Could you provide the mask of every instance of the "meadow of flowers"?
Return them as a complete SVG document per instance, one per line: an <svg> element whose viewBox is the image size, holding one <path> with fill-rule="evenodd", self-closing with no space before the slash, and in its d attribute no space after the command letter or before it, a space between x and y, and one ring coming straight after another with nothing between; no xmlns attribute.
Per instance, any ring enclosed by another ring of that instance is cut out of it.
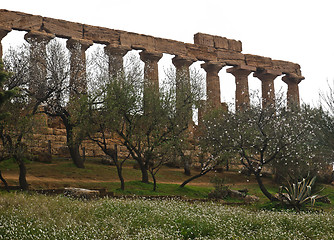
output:
<svg viewBox="0 0 334 240"><path fill-rule="evenodd" d="M39 195L32 195L20 193L0 194L0 239L35 239L158 239L334 239L334 212L302 212L298 213L289 211L256 211L238 207L224 206L218 203L190 203L174 200L144 200L104 199L88 201L76 200L63 197L50 197Z"/></svg>

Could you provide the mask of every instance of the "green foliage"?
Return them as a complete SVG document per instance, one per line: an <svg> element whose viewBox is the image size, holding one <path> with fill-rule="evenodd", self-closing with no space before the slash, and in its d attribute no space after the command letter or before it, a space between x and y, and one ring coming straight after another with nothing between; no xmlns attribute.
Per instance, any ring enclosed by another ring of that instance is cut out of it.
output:
<svg viewBox="0 0 334 240"><path fill-rule="evenodd" d="M230 187L225 184L225 178L213 177L210 182L213 183L214 187L214 190L209 193L208 196L209 199L224 199L228 197L229 191L228 193L229 188Z"/></svg>
<svg viewBox="0 0 334 240"><path fill-rule="evenodd" d="M88 134L101 148L106 154L111 155L115 142L105 140L111 133L120 140L118 143L126 147L132 158L136 160L142 172L142 181L148 183L148 170L155 181L155 175L162 165L164 163L169 160L166 156L170 149L174 146L176 142L183 142L187 137L188 122L185 122L181 116L187 116L189 120L189 111L199 98L197 92L193 91L189 87L182 88L178 89L178 94L187 94L187 99L181 102L177 100L176 96L175 79L165 79L169 83L158 86L147 79L143 79L142 71L139 67L139 59L132 59L124 71L114 76L110 76L103 74L103 68L96 77L101 80L101 84L92 93L88 100L87 111L80 111L85 113L86 127ZM182 148L183 144L178 144L178 147ZM182 89L186 92L179 92Z"/></svg>
<svg viewBox="0 0 334 240"><path fill-rule="evenodd" d="M290 183L289 181L287 186L281 186L279 192L280 198L283 202L284 203L297 209L299 209L304 205L309 202L313 205L314 205L316 200L322 197L316 194L312 195L312 187L315 183L316 177L315 177L307 179L303 178L302 181L299 181L295 183ZM283 192L284 190L286 193L285 195Z"/></svg>
<svg viewBox="0 0 334 240"><path fill-rule="evenodd" d="M305 176L309 172L316 173L331 160L322 152L323 148L319 141L316 133L321 129L317 122L319 115L317 110L307 106L303 106L299 108L286 108L283 102L276 101L276 106L263 108L259 105L251 106L243 111L233 112L216 111L207 115L204 123L204 134L202 140L204 146L208 148L210 153L217 158L227 154L238 156L242 165L255 175L261 189L264 194L272 201L276 199L266 189L261 179L263 167L273 167L276 175L285 177L292 175L299 177Z"/></svg>
<svg viewBox="0 0 334 240"><path fill-rule="evenodd" d="M4 70L4 68L2 60L0 58L0 107L7 101L12 97L15 95L16 91L14 90L10 90L4 91L3 89L4 85L9 78L11 74ZM6 113L3 111L1 111L0 116L0 121L5 117Z"/></svg>

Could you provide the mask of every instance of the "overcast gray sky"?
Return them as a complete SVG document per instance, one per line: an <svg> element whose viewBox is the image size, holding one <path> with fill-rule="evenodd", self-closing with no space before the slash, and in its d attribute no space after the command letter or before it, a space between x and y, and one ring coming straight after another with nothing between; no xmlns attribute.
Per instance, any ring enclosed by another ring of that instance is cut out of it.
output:
<svg viewBox="0 0 334 240"><path fill-rule="evenodd" d="M235 0L231 1L223 0L170 0L166 1L150 0L97 0L93 1L61 0L54 1L36 0L9 0L0 2L0 8L88 24L144 34L186 42L192 43L194 34L199 32L222 36L233 39L242 40L244 53L266 56L274 59L290 61L300 64L302 72L306 79L300 83L300 95L303 102L312 103L317 102L319 90L326 91L327 80L331 82L334 80L334 27L333 0L282 0L278 1L264 0ZM222 100L229 102L233 101L235 88L233 76L226 73L224 69L220 71ZM250 77L249 81L251 90L260 89L260 81ZM18 37L10 35L3 40L4 48L15 42ZM275 81L276 89L287 87L278 77ZM165 56L162 62L168 65L170 56Z"/></svg>

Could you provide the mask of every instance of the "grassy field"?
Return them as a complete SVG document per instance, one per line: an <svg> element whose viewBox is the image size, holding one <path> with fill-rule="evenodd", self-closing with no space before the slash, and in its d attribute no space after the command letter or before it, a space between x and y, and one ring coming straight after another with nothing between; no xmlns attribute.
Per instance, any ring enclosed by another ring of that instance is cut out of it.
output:
<svg viewBox="0 0 334 240"><path fill-rule="evenodd" d="M173 200L138 200L103 199L88 201L81 201L59 196L55 197L22 193L2 193L0 197L0 239L23 239L27 240L46 239L323 239L334 239L334 211L321 211L303 212L256 210L256 211L245 208L224 206L218 203L208 202L196 204Z"/></svg>
<svg viewBox="0 0 334 240"><path fill-rule="evenodd" d="M184 188L179 188L179 185L189 177L185 176L182 168L174 168L164 167L158 172L157 177L158 184L156 192L152 191L154 184L144 184L140 182L141 176L141 171L133 168L134 161L126 161L124 168L124 177L126 182L124 191L120 190L120 185L115 166L101 165L101 159L98 158L86 159L85 169L76 168L74 164L68 159L54 159L52 163L26 162L27 170L27 179L31 189L44 189L70 187L80 187L92 189L103 188L113 192L117 195L170 195L185 196L191 198L206 198L209 192L213 190L213 184L209 181L214 177L224 178L226 183L230 188L235 190L247 188L250 194L260 197L260 202L263 203L267 201L260 190L253 176L246 176L241 174L236 170L220 172L212 172L192 182ZM0 163L0 168L3 175L10 185L18 185L18 165L12 160L7 160ZM278 192L278 186L272 182L271 178L262 178L268 189L273 193ZM323 194L327 194L333 203L334 200L334 186L326 185ZM192 175L197 173L196 169L192 169Z"/></svg>
<svg viewBox="0 0 334 240"><path fill-rule="evenodd" d="M62 196L47 196L30 193L0 191L0 239L141 239L334 239L334 210L331 204L317 203L315 207L309 207L307 211L297 213L291 210L280 210L279 206L271 203L263 196L254 178L243 175L236 170L227 172L213 172L193 182L184 188L179 188L179 184L187 178L179 168L173 168L163 167L157 176L158 187L156 192L152 191L153 184L144 184L140 182L140 171L133 168L134 162L128 161L124 167L124 175L126 182L126 190L121 190L115 167L102 165L99 159L87 159L85 169L78 169L68 159L56 159L51 163L27 162L27 178L31 189L61 188L66 187L103 188L113 192L117 195L139 195L184 196L188 198L206 198L213 187L210 181L213 177L225 178L225 182L232 189L248 189L249 193L260 197L260 203L246 206L228 206L219 202L189 202L169 199L157 200L108 198L86 201L73 199ZM18 185L18 167L12 160L7 160L0 163L0 168L10 185ZM334 202L334 186L324 185L323 193ZM264 182L270 191L274 193L278 188L270 178L264 178ZM235 203L236 199L228 199L223 202ZM197 172L193 168L192 175Z"/></svg>
<svg viewBox="0 0 334 240"><path fill-rule="evenodd" d="M191 197L203 197L214 188L210 180L214 177L220 177L225 179L227 184L236 189L248 188L251 193L259 193L254 177L250 177L240 174L236 171L222 172L212 172L190 183L184 190L180 190L178 186L189 177L184 175L182 168L175 168L163 167L157 174L158 187L156 192L152 192L153 184L144 184L140 183L141 175L141 171L133 168L134 162L130 161L126 162L123 172L126 183L124 192L120 190L120 185L115 166L102 165L97 157L96 159L88 159L85 164L86 168L82 169L76 168L74 164L69 159L54 159L51 164L27 161L27 178L31 189L43 189L69 187L100 188L105 188L118 194L161 195L185 195ZM18 185L18 168L16 163L11 160L7 160L0 163L0 167L4 177L10 185ZM272 189L276 189L276 186L272 184L270 179L265 179ZM194 168L192 174L199 173Z"/></svg>

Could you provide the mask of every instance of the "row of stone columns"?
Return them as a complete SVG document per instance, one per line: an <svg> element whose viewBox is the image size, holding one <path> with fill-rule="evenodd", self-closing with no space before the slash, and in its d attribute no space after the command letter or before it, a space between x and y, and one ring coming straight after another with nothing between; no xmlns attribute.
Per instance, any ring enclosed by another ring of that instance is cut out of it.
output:
<svg viewBox="0 0 334 240"><path fill-rule="evenodd" d="M248 82L248 76L253 72L253 76L261 80L262 98L262 107L275 106L275 97L274 80L283 73L275 70L259 70L255 67L244 65L240 65L227 69L226 72L231 73L235 78L236 89L235 94L235 103L236 111L242 110L250 106L250 102ZM221 106L220 95L220 83L218 74L221 69L225 65L219 62L206 62L200 66L206 71L207 95L207 100L210 107L216 108ZM300 105L299 94L299 90L298 85L304 77L292 74L287 74L282 79L288 86L287 99L288 105Z"/></svg>
<svg viewBox="0 0 334 240"><path fill-rule="evenodd" d="M248 85L248 77L250 73L254 72L254 76L261 80L262 84L262 103L263 107L275 104L275 100L274 79L282 73L272 70L258 70L254 67L246 65L241 65L227 69L227 72L234 75L236 84L235 103L237 111L247 108L250 104ZM87 83L86 80L86 59L85 52L94 42L81 39L69 38L66 45L71 54L70 60L71 64L70 82L72 95L85 92ZM225 65L224 63L208 61L200 66L206 71L207 97L207 102L211 108L216 108L221 106L220 93L220 85L218 73ZM158 62L162 58L162 53L145 50L139 53L141 60L145 63L144 72L145 79L158 91L159 87ZM132 49L118 45L110 44L105 47L105 52L109 59L109 73L110 78L116 77L123 68L123 56ZM25 35L25 39L31 44L31 53L36 55L37 45L42 57L46 50L46 44L55 37L53 34L31 31ZM292 74L287 74L281 79L288 85L287 100L289 104L295 104L299 105L299 92L298 85L303 77ZM188 57L176 56L172 61L176 69L177 80L182 75L190 80L189 71L190 65L197 60ZM0 28L0 42L11 30L6 28ZM33 70L43 69L42 65L44 60L40 60L39 63L33 64ZM41 80L46 74L46 70L40 74ZM2 48L0 43L0 56L2 56ZM180 89L177 85L176 90Z"/></svg>

